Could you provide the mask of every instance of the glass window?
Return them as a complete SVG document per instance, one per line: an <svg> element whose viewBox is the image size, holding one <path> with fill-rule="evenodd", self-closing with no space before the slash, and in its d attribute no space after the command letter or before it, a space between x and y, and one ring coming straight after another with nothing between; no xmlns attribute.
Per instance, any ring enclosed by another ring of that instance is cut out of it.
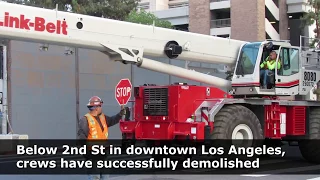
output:
<svg viewBox="0 0 320 180"><path fill-rule="evenodd" d="M237 67L236 73L237 75L241 75L252 74L254 71L259 51L260 45L262 43L249 43L251 44L247 44L242 48Z"/></svg>
<svg viewBox="0 0 320 180"><path fill-rule="evenodd" d="M281 51L280 56L281 68L279 74L280 75L285 76L289 76L295 74L299 72L299 51L298 49L290 48L282 48Z"/></svg>

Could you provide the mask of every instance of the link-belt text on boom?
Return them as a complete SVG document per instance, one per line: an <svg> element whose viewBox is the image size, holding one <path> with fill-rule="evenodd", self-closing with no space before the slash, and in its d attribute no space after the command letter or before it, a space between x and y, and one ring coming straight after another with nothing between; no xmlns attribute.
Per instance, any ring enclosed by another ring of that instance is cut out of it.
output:
<svg viewBox="0 0 320 180"><path fill-rule="evenodd" d="M22 14L18 17L12 16L8 13L10 12L5 12L5 16L3 21L0 21L0 27L7 27L19 29L28 30L32 30L39 32L45 32L59 34L67 35L68 34L67 29L68 25L67 25L66 21L57 20L56 22L46 22L45 18L39 17L35 17L33 22L32 20L27 18Z"/></svg>

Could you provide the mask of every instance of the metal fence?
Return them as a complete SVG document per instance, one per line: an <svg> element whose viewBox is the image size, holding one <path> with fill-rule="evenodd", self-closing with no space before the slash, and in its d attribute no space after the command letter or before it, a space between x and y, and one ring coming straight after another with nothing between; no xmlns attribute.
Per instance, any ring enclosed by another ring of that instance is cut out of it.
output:
<svg viewBox="0 0 320 180"><path fill-rule="evenodd" d="M221 19L211 20L211 28L220 28L227 27L231 27L231 19L229 18L225 18L227 19Z"/></svg>
<svg viewBox="0 0 320 180"><path fill-rule="evenodd" d="M210 0L210 2L218 2L227 1L231 1L229 0Z"/></svg>
<svg viewBox="0 0 320 180"><path fill-rule="evenodd" d="M169 3L169 9L174 8L185 7L189 6L189 2L187 1L183 1L185 2L180 2L176 3L176 2Z"/></svg>
<svg viewBox="0 0 320 180"><path fill-rule="evenodd" d="M150 3L148 2L142 2L144 3L139 3L138 8L139 9L145 9L145 10L150 8Z"/></svg>
<svg viewBox="0 0 320 180"><path fill-rule="evenodd" d="M320 38L313 38L305 36L300 36L300 48L303 50L316 50L320 51Z"/></svg>

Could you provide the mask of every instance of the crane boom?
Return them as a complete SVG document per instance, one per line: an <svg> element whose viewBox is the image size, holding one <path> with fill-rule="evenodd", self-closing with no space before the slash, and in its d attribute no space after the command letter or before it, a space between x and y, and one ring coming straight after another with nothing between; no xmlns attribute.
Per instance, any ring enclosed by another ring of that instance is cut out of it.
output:
<svg viewBox="0 0 320 180"><path fill-rule="evenodd" d="M142 64L149 60L142 57L146 56L157 57L168 57L172 59L176 58L182 60L199 62L225 64L226 65L235 65L239 49L246 42L235 40L205 35L162 28L96 17L72 13L14 4L4 2L0 2L0 37L9 39L44 43L83 48L97 50L106 53L113 60L124 61L135 64L141 67L172 74L177 68L164 70L164 68L159 67L159 69L150 63L155 61L150 61L147 66ZM197 79L198 81L206 77L206 83L208 83L208 79L213 78L211 84L219 87L224 86L229 83L224 80L216 81L215 77L203 74L196 78L199 74L188 70L188 74L184 74L179 76L188 79Z"/></svg>

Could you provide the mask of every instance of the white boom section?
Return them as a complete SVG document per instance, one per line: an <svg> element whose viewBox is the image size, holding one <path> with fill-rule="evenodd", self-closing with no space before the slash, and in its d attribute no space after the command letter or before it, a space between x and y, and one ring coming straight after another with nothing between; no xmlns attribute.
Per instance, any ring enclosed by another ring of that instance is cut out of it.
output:
<svg viewBox="0 0 320 180"><path fill-rule="evenodd" d="M140 67L143 68L159 72L173 75L178 77L185 78L195 81L213 85L224 88L228 88L231 87L231 82L227 80L220 78L195 71L193 71L183 68L174 66L157 61L149 59L144 58L143 62Z"/></svg>
<svg viewBox="0 0 320 180"><path fill-rule="evenodd" d="M0 2L0 37L10 39L26 41L37 42L90 49L106 52L114 60L124 60L131 63L139 63L143 68L151 67L141 65L141 63L146 63L147 59L143 59L144 56L159 57L167 57L164 52L165 45L170 41L175 41L184 49L177 59L189 61L234 65L236 61L239 49L246 42L235 40L204 35L138 24L119 21L103 18L83 15L72 13L14 4L4 2ZM213 80L210 84L218 86L223 86L228 82L218 83L223 81L214 82L216 78L209 76ZM172 74L176 74L169 64L165 73ZM195 75L190 72L182 76L188 80ZM151 65L153 70L163 72L161 68L157 69L156 65ZM128 55L123 49L130 51L133 56ZM202 75L202 78L199 77L195 79L201 79L207 75ZM134 52L139 49L139 53Z"/></svg>

